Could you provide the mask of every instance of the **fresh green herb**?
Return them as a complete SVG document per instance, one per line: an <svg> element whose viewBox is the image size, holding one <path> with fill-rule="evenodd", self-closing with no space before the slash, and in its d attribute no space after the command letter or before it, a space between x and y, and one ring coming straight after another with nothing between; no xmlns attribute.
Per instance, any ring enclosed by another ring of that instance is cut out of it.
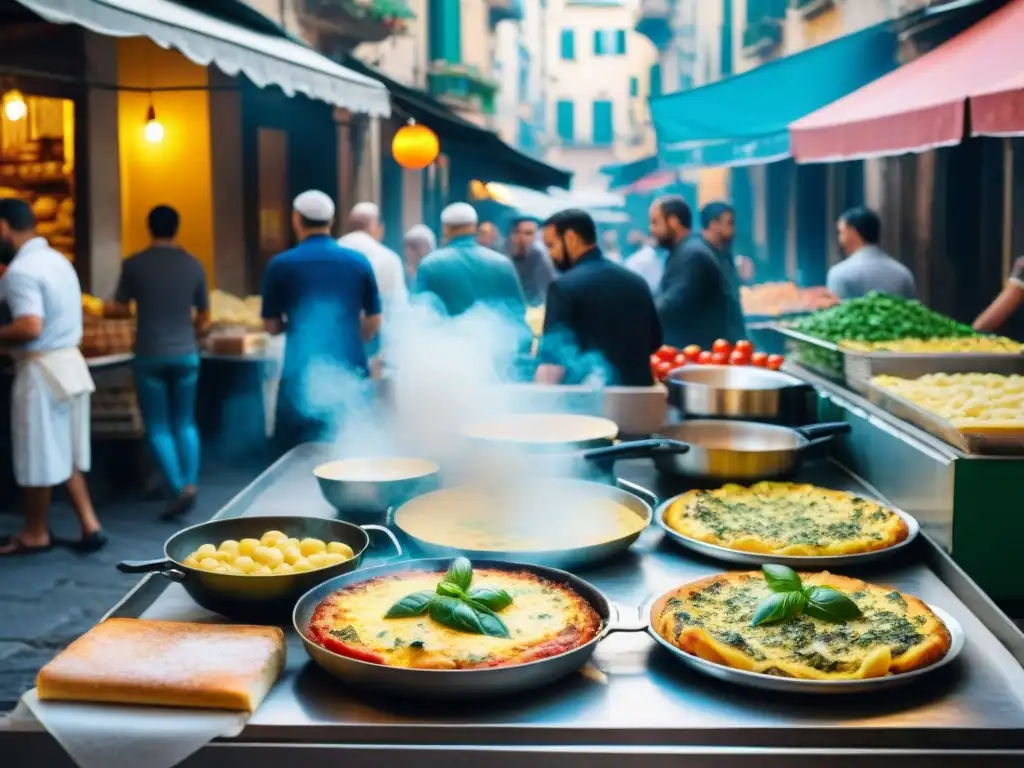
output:
<svg viewBox="0 0 1024 768"><path fill-rule="evenodd" d="M753 613L752 626L777 622L804 614L820 620L832 622L843 622L859 617L862 612L850 597L832 588L813 585L803 586L798 573L784 566L774 565L764 565L761 570L772 593L760 602Z"/></svg>
<svg viewBox="0 0 1024 768"><path fill-rule="evenodd" d="M481 588L470 590L473 574L470 561L465 558L456 558L434 592L425 591L406 595L387 611L384 618L407 618L427 613L432 620L451 628L464 632L506 638L510 637L508 628L496 612L508 606L513 602L513 598L503 589ZM422 641L414 641L410 647L422 647Z"/></svg>
<svg viewBox="0 0 1024 768"><path fill-rule="evenodd" d="M353 626L349 625L337 630L332 630L329 632L343 642L361 644L361 641L357 632Z"/></svg>

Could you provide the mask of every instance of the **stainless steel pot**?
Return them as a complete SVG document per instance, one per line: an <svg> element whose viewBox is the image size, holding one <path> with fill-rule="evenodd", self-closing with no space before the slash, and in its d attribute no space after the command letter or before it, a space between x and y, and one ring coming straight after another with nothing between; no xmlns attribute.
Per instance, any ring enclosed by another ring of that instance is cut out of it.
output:
<svg viewBox="0 0 1024 768"><path fill-rule="evenodd" d="M578 494L583 502L591 498L608 498L630 509L643 523L636 532L597 544L567 548L526 551L507 551L472 549L445 546L425 540L412 534L403 525L403 519L411 514L430 515L436 511L439 515L458 492L458 488L440 490L417 498L395 511L389 525L398 530L423 554L430 557L454 557L462 554L474 561L486 560L517 561L565 569L588 568L620 555L631 546L651 522L654 508L658 503L657 497L649 491L625 480L618 481L619 488L599 483L570 480L552 480L531 486L531 491L551 497L553 483L555 488L554 497L563 492Z"/></svg>
<svg viewBox="0 0 1024 768"><path fill-rule="evenodd" d="M533 572L543 578L569 586L592 606L602 620L602 628L590 642L558 655L520 665L464 670L430 670L393 667L358 660L337 654L320 646L309 637L308 629L314 612L319 604L338 589L374 578L416 570L436 571L440 577L452 562L448 558L415 560L371 568L334 578L312 589L298 600L293 613L294 626L312 660L330 674L348 684L356 685L386 695L435 699L479 698L510 695L543 686L576 671L590 659L598 643L611 632L619 630L619 612L602 592L589 583L567 572L544 566L500 561L473 560L474 567Z"/></svg>
<svg viewBox="0 0 1024 768"><path fill-rule="evenodd" d="M385 528L373 525L359 526L341 521L309 517L285 516L264 516L214 520L187 528L170 537L164 545L164 558L150 561L123 561L116 566L120 572L133 574L156 573L180 584L200 606L229 618L257 623L278 623L286 621L299 597L313 587L330 578L356 570L371 543L368 531L378 532L387 537L400 557L403 550L395 536ZM335 541L347 544L354 551L354 558L334 566L292 574L256 576L213 573L184 565L183 561L202 544L259 537L270 530L278 530L294 538L316 538L326 542Z"/></svg>
<svg viewBox="0 0 1024 768"><path fill-rule="evenodd" d="M654 457L655 464L659 471L673 475L719 481L750 482L787 476L796 471L809 451L826 445L838 434L848 433L852 427L846 422L827 423L793 429L786 427L761 423L723 420L687 420L677 424L665 426L660 431L667 437L688 442L692 450L682 455Z"/></svg>
<svg viewBox="0 0 1024 768"><path fill-rule="evenodd" d="M313 471L322 495L339 513L342 519L359 524L382 522L388 509L402 504L418 495L435 490L439 487L440 466L422 458L350 458L331 461L317 466Z"/></svg>
<svg viewBox="0 0 1024 768"><path fill-rule="evenodd" d="M789 375L775 371L747 366L698 365L682 367L671 372L666 382L669 403L687 417L710 418L724 418L744 420L767 421L790 425L800 425L813 418L816 408L816 394L813 387Z"/></svg>

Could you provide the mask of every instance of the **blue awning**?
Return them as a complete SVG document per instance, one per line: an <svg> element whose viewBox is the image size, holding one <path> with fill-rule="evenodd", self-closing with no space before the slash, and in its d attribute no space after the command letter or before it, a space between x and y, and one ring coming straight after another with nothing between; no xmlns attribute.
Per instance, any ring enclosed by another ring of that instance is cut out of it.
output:
<svg viewBox="0 0 1024 768"><path fill-rule="evenodd" d="M614 189L626 187L661 168L657 154L638 159L627 163L611 164L600 167L599 172L610 177L609 188Z"/></svg>
<svg viewBox="0 0 1024 768"><path fill-rule="evenodd" d="M657 137L661 162L668 167L704 166L732 166L775 161L789 156L788 125L796 120L883 76L897 67L897 35L891 24L883 24L855 33L790 56L767 63L745 73L695 89L665 95L651 100L651 112Z"/></svg>

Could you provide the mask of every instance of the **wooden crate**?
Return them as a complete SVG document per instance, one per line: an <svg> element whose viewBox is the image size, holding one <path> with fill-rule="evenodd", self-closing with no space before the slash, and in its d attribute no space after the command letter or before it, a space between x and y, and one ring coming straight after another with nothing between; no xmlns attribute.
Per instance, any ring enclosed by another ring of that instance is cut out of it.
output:
<svg viewBox="0 0 1024 768"><path fill-rule="evenodd" d="M80 347L84 356L88 358L127 353L131 352L134 345L136 332L136 323L134 318L122 319L97 318L86 315L83 321L83 335Z"/></svg>
<svg viewBox="0 0 1024 768"><path fill-rule="evenodd" d="M130 381L99 384L91 399L91 418L92 432L94 436L135 438L144 434L142 419L134 386Z"/></svg>

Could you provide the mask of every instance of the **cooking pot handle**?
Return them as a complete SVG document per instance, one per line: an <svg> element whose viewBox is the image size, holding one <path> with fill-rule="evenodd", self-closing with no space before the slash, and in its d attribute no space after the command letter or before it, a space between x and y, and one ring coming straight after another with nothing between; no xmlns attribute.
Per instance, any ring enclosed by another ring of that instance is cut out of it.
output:
<svg viewBox="0 0 1024 768"><path fill-rule="evenodd" d="M156 573L175 582L183 582L187 576L184 572L177 569L172 561L164 559L144 561L121 561L116 567L118 571L129 574Z"/></svg>
<svg viewBox="0 0 1024 768"><path fill-rule="evenodd" d="M365 531L377 531L382 533L388 538L395 549L396 553L390 560L401 558L403 555L403 550L396 536L389 530L386 527L370 524L359 526Z"/></svg>
<svg viewBox="0 0 1024 768"><path fill-rule="evenodd" d="M640 498L646 502L652 507L656 507L660 502L659 498L650 490L632 482L620 478L616 478L616 486L623 490Z"/></svg>
<svg viewBox="0 0 1024 768"><path fill-rule="evenodd" d="M680 441L661 438L624 442L617 445L587 450L582 453L582 458L587 461L600 461L624 459L644 459L659 456L684 454L690 450L690 445Z"/></svg>
<svg viewBox="0 0 1024 768"><path fill-rule="evenodd" d="M849 433L852 429L851 425L847 422L831 422L800 427L794 430L810 441L806 447L814 446L823 444L836 435Z"/></svg>
<svg viewBox="0 0 1024 768"><path fill-rule="evenodd" d="M647 622L643 620L640 614L640 609L637 609L636 614L632 621L628 619L623 619L622 615L623 611L617 604L609 602L610 616L607 631L608 634L623 632L645 632L648 628Z"/></svg>

